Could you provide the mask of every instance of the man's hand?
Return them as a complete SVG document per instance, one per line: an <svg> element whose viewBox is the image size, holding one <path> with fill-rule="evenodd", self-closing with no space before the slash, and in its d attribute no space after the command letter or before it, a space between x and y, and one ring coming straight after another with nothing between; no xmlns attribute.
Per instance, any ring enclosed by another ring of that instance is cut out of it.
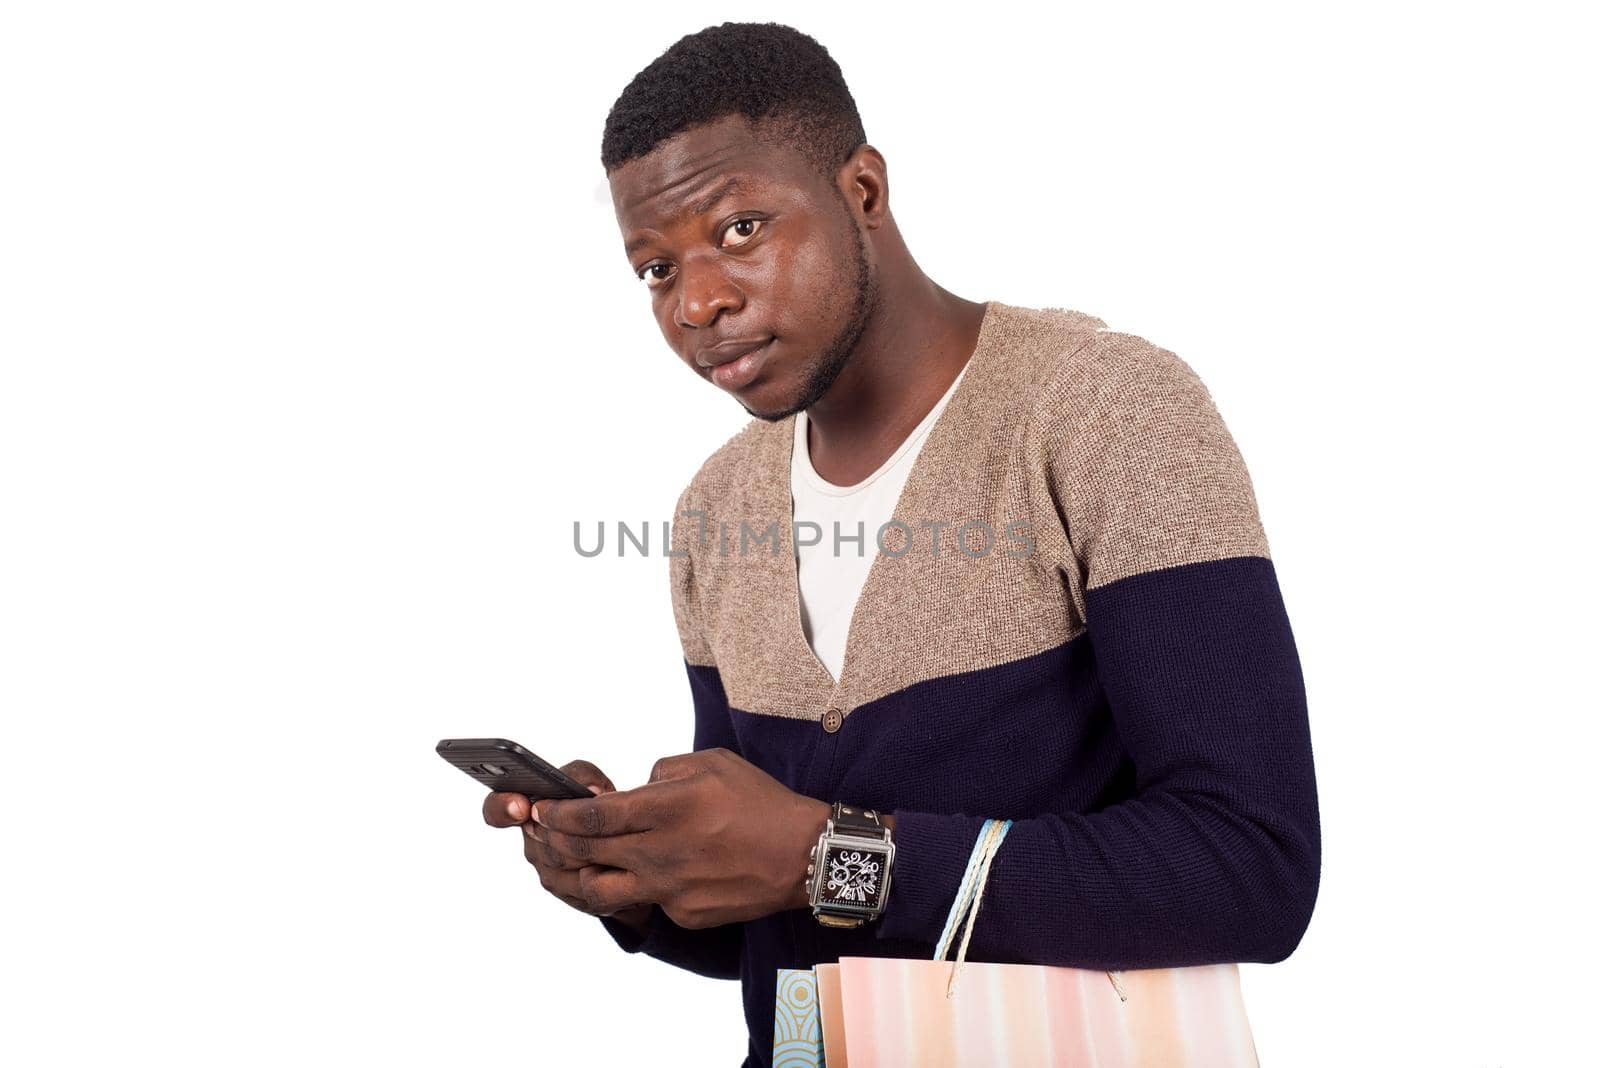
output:
<svg viewBox="0 0 1600 1068"><path fill-rule="evenodd" d="M593 879L604 870L561 855L532 836L536 826L530 822L531 806L528 796L513 792L491 792L483 803L483 817L489 825L497 827L521 827L524 857L534 867L544 888L571 906L594 915L610 915L641 932L645 930L652 910L650 903L608 912L597 912L589 907L584 886L585 879ZM616 791L612 781L592 763L577 759L559 769L598 795Z"/></svg>
<svg viewBox="0 0 1600 1068"><path fill-rule="evenodd" d="M805 877L810 851L829 815L829 804L793 792L771 776L727 749L710 749L657 760L647 784L631 791L609 791L592 799L541 801L536 804L534 838L567 866L590 872L576 890L586 911L603 913L654 902L679 926L694 929L754 918L807 905Z"/></svg>

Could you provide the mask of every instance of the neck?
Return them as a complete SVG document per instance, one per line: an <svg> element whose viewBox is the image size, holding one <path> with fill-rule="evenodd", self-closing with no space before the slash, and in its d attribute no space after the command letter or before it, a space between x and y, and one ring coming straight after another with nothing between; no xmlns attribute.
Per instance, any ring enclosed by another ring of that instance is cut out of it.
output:
<svg viewBox="0 0 1600 1068"><path fill-rule="evenodd" d="M825 396L807 409L809 451L813 467L824 480L843 486L859 482L886 461L951 386L974 350L985 305L953 295L914 267L908 271L887 270L880 272L878 305L850 360Z"/></svg>

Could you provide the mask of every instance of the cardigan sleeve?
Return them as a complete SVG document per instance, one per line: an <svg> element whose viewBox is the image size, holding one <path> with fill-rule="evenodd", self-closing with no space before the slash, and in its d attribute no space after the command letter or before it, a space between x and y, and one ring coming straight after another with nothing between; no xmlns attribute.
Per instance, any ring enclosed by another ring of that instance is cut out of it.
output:
<svg viewBox="0 0 1600 1068"><path fill-rule="evenodd" d="M739 752L721 679L699 625L691 552L698 528L691 517L684 516L689 489L680 497L672 525L672 554L669 559L672 604L683 650L694 715L693 751L720 747ZM743 942L743 924L738 922L694 930L679 926L656 904L646 932L638 932L611 917L600 917L602 925L622 949L631 954L642 953L672 965L710 978L739 979Z"/></svg>
<svg viewBox="0 0 1600 1068"><path fill-rule="evenodd" d="M1108 715L1133 768L1133 796L1091 812L971 813L895 812L896 870L878 935L936 943L986 815L1015 819L994 859L968 951L971 958L1110 970L1283 960L1296 948L1310 922L1320 877L1320 827L1305 692L1297 651L1245 464L1204 385L1178 356L1132 335L1102 331L1041 394L1036 412L1036 470L1046 472L1045 509L1056 512L1060 572L1081 612Z"/></svg>

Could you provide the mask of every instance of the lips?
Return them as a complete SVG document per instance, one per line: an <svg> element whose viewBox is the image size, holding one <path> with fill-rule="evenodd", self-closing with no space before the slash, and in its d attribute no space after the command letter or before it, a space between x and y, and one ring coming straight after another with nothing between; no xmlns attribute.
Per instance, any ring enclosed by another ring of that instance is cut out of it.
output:
<svg viewBox="0 0 1600 1068"><path fill-rule="evenodd" d="M712 367L710 377L717 386L730 391L742 388L757 376L771 347L771 338L752 349L740 354L718 354L727 357Z"/></svg>
<svg viewBox="0 0 1600 1068"><path fill-rule="evenodd" d="M696 363L705 367L714 367L729 363L762 347L773 339L769 336L736 339L729 339L699 350L695 356Z"/></svg>

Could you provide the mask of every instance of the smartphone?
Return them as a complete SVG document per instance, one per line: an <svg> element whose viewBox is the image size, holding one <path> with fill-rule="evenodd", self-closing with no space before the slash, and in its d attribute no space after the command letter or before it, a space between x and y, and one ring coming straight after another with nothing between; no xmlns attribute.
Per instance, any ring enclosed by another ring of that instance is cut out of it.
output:
<svg viewBox="0 0 1600 1068"><path fill-rule="evenodd" d="M595 796L593 792L535 754L512 741L498 738L458 739L442 739L435 748L440 756L492 791L519 792L534 800L589 798Z"/></svg>

